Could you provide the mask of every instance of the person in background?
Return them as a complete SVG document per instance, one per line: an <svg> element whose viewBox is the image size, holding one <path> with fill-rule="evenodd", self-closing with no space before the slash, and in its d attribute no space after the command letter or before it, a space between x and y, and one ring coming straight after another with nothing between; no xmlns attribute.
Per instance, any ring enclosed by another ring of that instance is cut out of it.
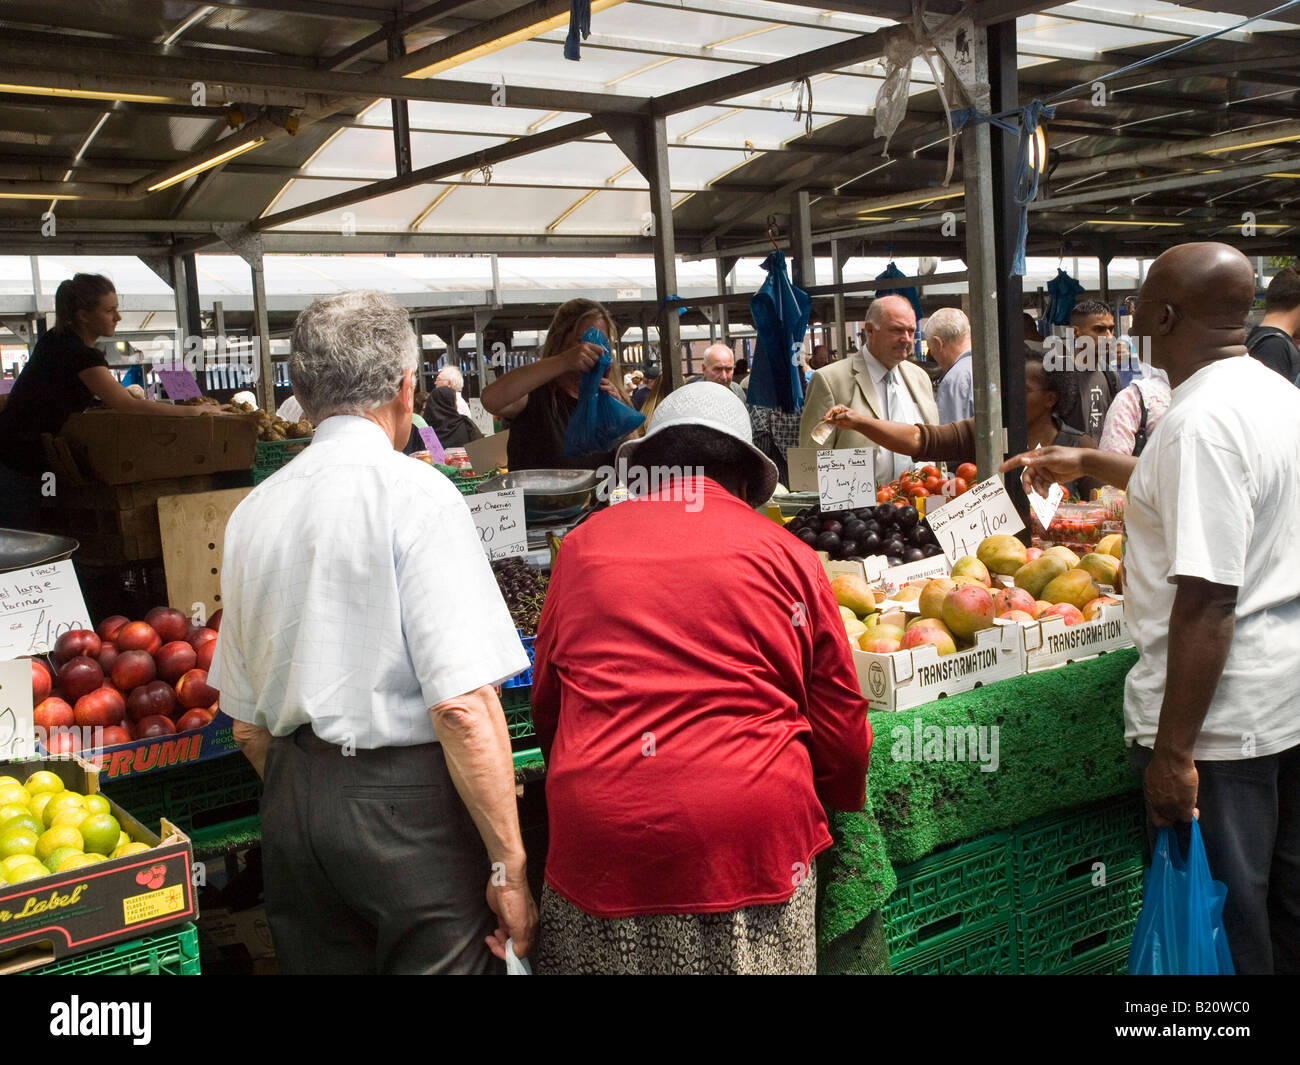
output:
<svg viewBox="0 0 1300 1065"><path fill-rule="evenodd" d="M428 427L432 429L444 448L461 447L472 441L482 439L483 435L472 420L457 411L454 392L450 387L438 386L430 395L425 408L425 419Z"/></svg>
<svg viewBox="0 0 1300 1065"><path fill-rule="evenodd" d="M735 360L734 369L734 379L743 386L744 383L750 372L750 367L747 359L743 356Z"/></svg>
<svg viewBox="0 0 1300 1065"><path fill-rule="evenodd" d="M630 375L631 383L628 389L629 395L634 394L637 389L641 388L644 383L644 373L640 370L636 370Z"/></svg>
<svg viewBox="0 0 1300 1065"><path fill-rule="evenodd" d="M417 391L414 396L413 406L412 423L413 427L417 429L422 428L427 428L428 424L422 412L424 411L430 398L429 393L422 391Z"/></svg>
<svg viewBox="0 0 1300 1065"><path fill-rule="evenodd" d="M1246 338L1247 348L1253 357L1289 380L1295 381L1300 374L1300 352L1295 339L1300 336L1300 272L1294 267L1288 266L1279 271L1270 281L1265 296L1265 314L1260 324L1251 329Z"/></svg>
<svg viewBox="0 0 1300 1065"><path fill-rule="evenodd" d="M677 390L662 402L644 437L622 445L617 460L632 469L688 471L625 503L595 514L563 539L538 628L532 695L533 719L546 761L550 838L536 966L540 974L816 973L814 856L831 844L824 807L855 811L863 806L871 732L836 602L815 552L754 510L772 495L777 471L751 444L745 406L716 382L694 382ZM724 568L710 552L682 552L682 543L748 545ZM639 566L625 566L623 545L635 542ZM645 582L646 572L672 572L673 580ZM612 667L636 660L637 669Z"/></svg>
<svg viewBox="0 0 1300 1065"><path fill-rule="evenodd" d="M1026 345L1041 355L1046 348L1039 330L1038 320L1028 312L1022 312L1022 327L1024 335L1024 341Z"/></svg>
<svg viewBox="0 0 1300 1065"><path fill-rule="evenodd" d="M743 402L747 402L746 392L734 380L735 367L733 350L723 343L715 343L706 348L703 358L703 372L696 380L704 380L724 385Z"/></svg>
<svg viewBox="0 0 1300 1065"><path fill-rule="evenodd" d="M1254 298L1254 272L1247 257L1224 243L1189 243L1168 250L1150 266L1137 301L1133 334L1150 338L1152 362L1168 375L1174 399L1142 457L1058 448L1015 456L1002 469L1023 468L1036 489L1087 468L1128 489L1124 562L1125 612L1140 657L1126 682L1125 721L1132 762L1142 777L1152 826L1175 825L1184 850L1191 820L1198 818L1212 875L1228 887L1222 918L1237 974L1300 973L1300 720L1295 711L1296 678L1300 673L1300 568L1292 561L1300 511L1300 393L1275 386L1276 377L1245 349L1246 318Z"/></svg>
<svg viewBox="0 0 1300 1065"><path fill-rule="evenodd" d="M462 395L464 384L464 376L460 369L454 366L444 366L437 374L434 383L435 387L449 387L454 391L456 398L456 406L459 413L467 417L472 417L472 412Z"/></svg>
<svg viewBox="0 0 1300 1065"><path fill-rule="evenodd" d="M1096 299L1077 303L1070 314L1070 323L1075 335L1075 359L1084 364L1074 370L1075 384L1074 404L1059 411L1064 422L1096 440L1101 435L1107 410L1119 390L1119 383L1111 365L1114 349L1115 324L1112 312L1106 304Z"/></svg>
<svg viewBox="0 0 1300 1065"><path fill-rule="evenodd" d="M504 374L483 389L482 404L492 414L510 422L508 464L510 469L564 468L597 469L612 462L613 450L576 457L565 455L565 432L577 405L581 375L599 362L603 349L580 339L588 328L600 329L611 342L618 334L607 310L595 301L580 298L566 302L555 313L544 342L539 360ZM600 383L601 390L631 406L617 384L622 374L616 350L611 348L611 367Z"/></svg>
<svg viewBox="0 0 1300 1065"><path fill-rule="evenodd" d="M648 393L639 409L648 422L664 395L665 380L659 367L651 367L647 372L647 379L650 383Z"/></svg>
<svg viewBox="0 0 1300 1065"><path fill-rule="evenodd" d="M641 411L660 376L661 372L659 366L650 366L645 372L641 382L632 394L631 398L634 408Z"/></svg>
<svg viewBox="0 0 1300 1065"><path fill-rule="evenodd" d="M1101 438L1098 447L1103 450L1138 456L1142 453L1153 430L1170 406L1172 395L1167 376L1164 371L1152 368L1149 375L1135 379L1116 396L1107 413Z"/></svg>
<svg viewBox="0 0 1300 1065"><path fill-rule="evenodd" d="M808 361L808 366L812 372L822 369L832 361L832 356L826 344L815 344Z"/></svg>
<svg viewBox="0 0 1300 1065"><path fill-rule="evenodd" d="M938 310L926 320L925 333L929 353L944 371L935 397L941 422L953 422L973 417L974 413L970 322L960 309L944 307Z"/></svg>
<svg viewBox="0 0 1300 1065"><path fill-rule="evenodd" d="M224 616L209 679L220 686L223 711L234 719L234 739L264 781L261 818L267 915L281 973L502 973L507 936L519 955L529 951L536 924L518 821L508 728L494 687L529 665L463 499L446 476L400 455L412 414L417 346L404 308L379 292L349 292L316 300L294 323L289 373L306 414L318 428L311 448L261 484L236 508L226 528L221 585Z"/></svg>

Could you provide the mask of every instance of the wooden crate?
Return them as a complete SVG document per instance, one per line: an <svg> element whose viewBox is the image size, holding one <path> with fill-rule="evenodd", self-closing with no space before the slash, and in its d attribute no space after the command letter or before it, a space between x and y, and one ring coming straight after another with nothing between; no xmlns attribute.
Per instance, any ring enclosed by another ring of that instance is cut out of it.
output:
<svg viewBox="0 0 1300 1065"><path fill-rule="evenodd" d="M172 605L190 614L202 603L205 616L209 616L222 606L220 591L220 569L223 552L225 527L235 508L253 489L245 487L219 491L164 497L158 500L157 507L169 600Z"/></svg>

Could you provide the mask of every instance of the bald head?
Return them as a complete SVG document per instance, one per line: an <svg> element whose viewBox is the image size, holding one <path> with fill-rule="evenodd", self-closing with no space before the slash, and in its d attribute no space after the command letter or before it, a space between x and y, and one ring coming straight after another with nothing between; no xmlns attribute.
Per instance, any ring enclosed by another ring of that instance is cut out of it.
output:
<svg viewBox="0 0 1300 1065"><path fill-rule="evenodd" d="M724 385L730 385L734 375L734 355L732 349L724 344L718 343L712 345L705 350L703 362L703 375L705 379Z"/></svg>
<svg viewBox="0 0 1300 1065"><path fill-rule="evenodd" d="M877 298L869 307L865 322L865 343L870 354L882 365L891 370L910 355L914 348L916 320L910 301L900 296L891 295Z"/></svg>
<svg viewBox="0 0 1300 1065"><path fill-rule="evenodd" d="M1255 298L1255 274L1246 256L1228 244L1213 242L1192 242L1171 248L1157 258L1147 273L1134 312L1132 332L1148 341L1154 366L1166 370L1174 387L1211 361L1245 354L1246 318Z"/></svg>

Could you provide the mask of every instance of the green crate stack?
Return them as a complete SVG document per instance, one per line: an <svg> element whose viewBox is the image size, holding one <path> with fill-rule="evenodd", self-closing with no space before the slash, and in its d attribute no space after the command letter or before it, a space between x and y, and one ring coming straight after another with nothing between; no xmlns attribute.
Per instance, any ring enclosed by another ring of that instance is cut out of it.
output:
<svg viewBox="0 0 1300 1065"><path fill-rule="evenodd" d="M1018 941L1015 921L1008 915L990 922L983 922L980 930L954 937L945 936L935 945L890 960L893 975L934 975L1013 974L1018 971Z"/></svg>
<svg viewBox="0 0 1300 1065"><path fill-rule="evenodd" d="M253 484L257 485L284 466L311 443L310 437L274 441L257 441L253 470Z"/></svg>
<svg viewBox="0 0 1300 1065"><path fill-rule="evenodd" d="M933 956L950 948L955 953L966 949L972 939L992 936L995 949L974 948L968 958L972 964L997 967L966 970L971 972L1015 972L1015 946L1012 940L1009 951L1003 935L995 929L1010 922L1014 893L1014 836L1004 831L951 847L897 870L898 887L882 909L892 967L897 971L912 971L913 964L932 964Z"/></svg>
<svg viewBox="0 0 1300 1065"><path fill-rule="evenodd" d="M1028 974L1059 974L1086 971L1128 950L1141 907L1143 878L1141 871L1106 880L1105 885L1080 887L1061 897L1017 914L1021 972Z"/></svg>
<svg viewBox="0 0 1300 1065"><path fill-rule="evenodd" d="M27 971L31 975L95 975L118 976L157 975L200 975L199 944L196 925L186 924L171 932L152 936L104 948Z"/></svg>
<svg viewBox="0 0 1300 1065"><path fill-rule="evenodd" d="M1101 869L1112 879L1143 869L1146 861L1145 809L1141 794L1135 793L1031 821L1016 830L1017 900L1020 909L1028 909L1042 902L1090 884L1094 875Z"/></svg>
<svg viewBox="0 0 1300 1065"><path fill-rule="evenodd" d="M151 828L156 827L160 817L165 817L183 831L192 835L195 830L256 815L261 792L261 781L246 758L232 756L207 760L176 768L165 773L126 778L120 782L106 781L103 788L106 795Z"/></svg>
<svg viewBox="0 0 1300 1065"><path fill-rule="evenodd" d="M535 731L531 716L531 686L503 688L500 697L513 747L535 746Z"/></svg>

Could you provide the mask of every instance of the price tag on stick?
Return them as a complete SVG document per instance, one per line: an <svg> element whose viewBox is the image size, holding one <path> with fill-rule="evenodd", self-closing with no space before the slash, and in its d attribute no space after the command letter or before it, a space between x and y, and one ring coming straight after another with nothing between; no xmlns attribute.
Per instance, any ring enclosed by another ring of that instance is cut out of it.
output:
<svg viewBox="0 0 1300 1065"><path fill-rule="evenodd" d="M445 452L434 430L429 427L421 427L416 430L434 462L439 463L445 463Z"/></svg>
<svg viewBox="0 0 1300 1065"><path fill-rule="evenodd" d="M817 475L820 507L824 511L847 510L876 505L876 487L874 477L874 449L868 448L820 449L817 454Z"/></svg>
<svg viewBox="0 0 1300 1065"><path fill-rule="evenodd" d="M90 618L71 562L66 560L0 575L0 659L47 653L60 636L71 630L90 628Z"/></svg>
<svg viewBox="0 0 1300 1065"><path fill-rule="evenodd" d="M946 557L951 563L964 556L975 554L980 542L989 536L997 534L1013 535L1024 528L1024 524L999 478L995 476L972 486L969 491L942 506L927 511L926 518Z"/></svg>
<svg viewBox="0 0 1300 1065"><path fill-rule="evenodd" d="M527 554L527 541L522 490L515 488L495 492L479 493L466 497L482 546L490 561Z"/></svg>

